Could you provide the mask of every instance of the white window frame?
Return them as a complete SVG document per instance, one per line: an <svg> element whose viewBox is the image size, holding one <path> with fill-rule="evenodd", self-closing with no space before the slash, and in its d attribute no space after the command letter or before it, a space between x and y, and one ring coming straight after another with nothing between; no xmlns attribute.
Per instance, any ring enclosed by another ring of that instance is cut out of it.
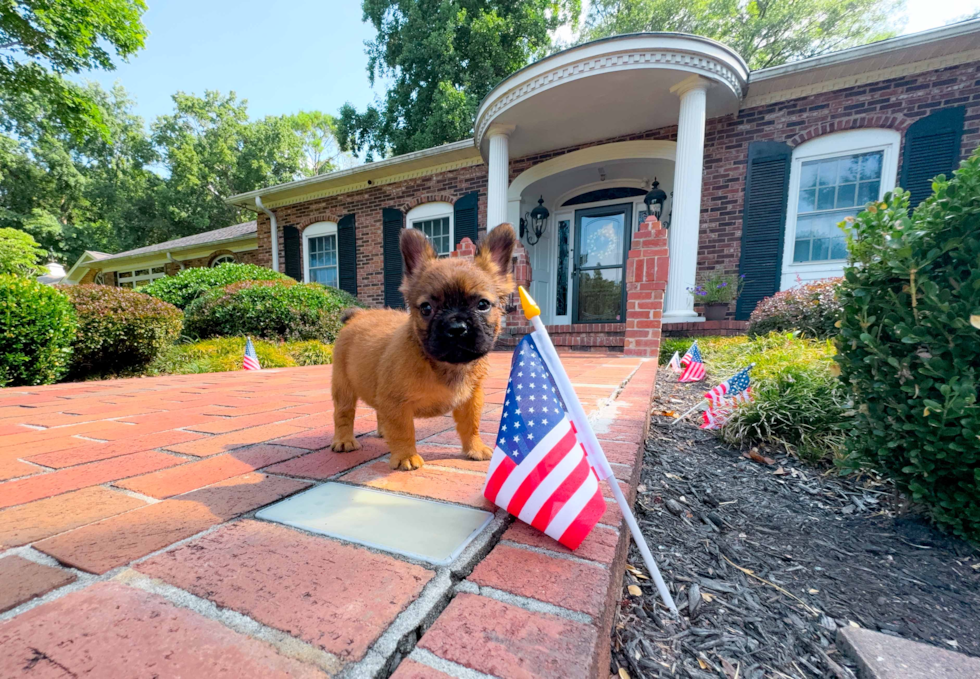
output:
<svg viewBox="0 0 980 679"><path fill-rule="evenodd" d="M236 257L232 254L227 253L218 256L211 262L210 267L214 268L224 263L237 263Z"/></svg>
<svg viewBox="0 0 980 679"><path fill-rule="evenodd" d="M310 251L309 242L311 238L333 235L336 237L338 232L337 223L333 222L317 222L305 228L302 234L302 252L304 283L310 283L310 265L309 255ZM339 249L339 237L337 237L338 260L337 264L338 286L340 278Z"/></svg>
<svg viewBox="0 0 980 679"><path fill-rule="evenodd" d="M136 289L141 286L136 283L145 281L144 285L161 278L166 277L165 265L146 265L133 269L121 270L115 272L116 282L116 287L128 287L120 284L123 283L133 283L131 289ZM145 270L149 272L145 274L136 275L136 271ZM121 274L131 274L121 280L120 278ZM158 272L153 270L158 268Z"/></svg>
<svg viewBox="0 0 980 679"><path fill-rule="evenodd" d="M780 289L785 290L793 287L800 282L819 280L843 275L846 259L824 260L814 262L794 263L794 258L801 173L804 162L879 151L883 153L881 176L878 199L896 187L901 134L895 130L873 128L838 132L811 139L793 150L788 196L787 215L784 233Z"/></svg>
<svg viewBox="0 0 980 679"><path fill-rule="evenodd" d="M416 228L415 223L436 219L449 217L449 252L439 255L442 257L448 257L455 248L454 213L454 209L453 205L447 202L431 202L417 206L409 211L406 216L406 224L407 228Z"/></svg>

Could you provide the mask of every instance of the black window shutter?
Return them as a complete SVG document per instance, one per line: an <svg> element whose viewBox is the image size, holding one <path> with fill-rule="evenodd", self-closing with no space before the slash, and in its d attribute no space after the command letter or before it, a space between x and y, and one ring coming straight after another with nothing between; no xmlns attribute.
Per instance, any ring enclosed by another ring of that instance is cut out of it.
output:
<svg viewBox="0 0 980 679"><path fill-rule="evenodd" d="M937 111L913 123L905 133L905 144L900 186L910 192L910 208L914 208L932 194L932 181L937 175L942 174L949 178L958 165L964 121L965 107L953 107Z"/></svg>
<svg viewBox="0 0 980 679"><path fill-rule="evenodd" d="M454 205L454 249L464 237L468 237L475 245L478 235L478 192L470 192L459 198Z"/></svg>
<svg viewBox="0 0 980 679"><path fill-rule="evenodd" d="M383 269L384 291L384 303L386 307L403 309L405 305L403 297L399 289L402 281L402 258L399 246L401 231L404 225L404 215L401 210L393 208L383 208L382 212L383 220Z"/></svg>
<svg viewBox="0 0 980 679"><path fill-rule="evenodd" d="M747 320L759 301L778 291L781 271L792 147L782 142L752 142L749 146L745 195L744 199L740 262L740 274L744 275L744 288L737 302L736 320Z"/></svg>
<svg viewBox="0 0 980 679"><path fill-rule="evenodd" d="M303 278L303 272L300 242L300 231L294 226L283 226L284 253L284 273L298 281L302 282Z"/></svg>
<svg viewBox="0 0 980 679"><path fill-rule="evenodd" d="M353 295L357 296L357 257L355 223L355 214L348 214L340 219L338 223L338 270L339 288Z"/></svg>

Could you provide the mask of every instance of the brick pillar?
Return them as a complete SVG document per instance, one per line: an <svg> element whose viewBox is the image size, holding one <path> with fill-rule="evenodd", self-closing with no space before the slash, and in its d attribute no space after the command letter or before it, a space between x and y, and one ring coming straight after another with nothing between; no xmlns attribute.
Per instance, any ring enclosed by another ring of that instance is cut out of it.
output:
<svg viewBox="0 0 980 679"><path fill-rule="evenodd" d="M633 236L627 262L626 280L627 284L627 299L625 345L625 355L655 357L659 354L663 308L669 265L667 234L655 217L650 216L640 226L639 230Z"/></svg>
<svg viewBox="0 0 980 679"><path fill-rule="evenodd" d="M461 257L471 261L474 259L476 252L476 246L468 237L464 237L459 243L454 251L450 253L450 257L454 258Z"/></svg>
<svg viewBox="0 0 980 679"><path fill-rule="evenodd" d="M502 335L520 336L531 332L531 326L525 317L520 303L520 299L515 287L515 292L508 297L506 307L514 309L506 314L502 323ZM516 286L523 286L528 290L532 277L532 273L529 256L523 244L518 242L513 255L513 273Z"/></svg>

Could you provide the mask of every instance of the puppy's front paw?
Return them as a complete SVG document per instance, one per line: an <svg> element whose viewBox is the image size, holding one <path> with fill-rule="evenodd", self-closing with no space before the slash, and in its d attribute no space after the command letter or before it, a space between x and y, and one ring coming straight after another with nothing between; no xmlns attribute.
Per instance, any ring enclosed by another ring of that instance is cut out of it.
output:
<svg viewBox="0 0 980 679"><path fill-rule="evenodd" d="M354 438L352 437L348 439L335 438L330 448L335 452L349 452L358 450L361 448L361 444Z"/></svg>
<svg viewBox="0 0 980 679"><path fill-rule="evenodd" d="M466 455L469 459L480 461L492 459L493 449L481 442L469 450L464 451Z"/></svg>
<svg viewBox="0 0 980 679"><path fill-rule="evenodd" d="M396 470L411 471L420 468L424 465L424 461L419 454L414 454L406 458L399 459L392 457L389 464L390 464L391 469Z"/></svg>

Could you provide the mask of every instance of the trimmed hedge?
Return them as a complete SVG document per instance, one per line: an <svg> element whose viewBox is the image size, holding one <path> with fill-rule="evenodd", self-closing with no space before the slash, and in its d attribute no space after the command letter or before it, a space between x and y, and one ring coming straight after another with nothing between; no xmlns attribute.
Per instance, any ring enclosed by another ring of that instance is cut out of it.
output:
<svg viewBox="0 0 980 679"><path fill-rule="evenodd" d="M184 310L191 302L207 291L245 280L292 280L286 275L258 265L226 263L213 268L187 268L175 275L158 279L139 290L173 305Z"/></svg>
<svg viewBox="0 0 980 679"><path fill-rule="evenodd" d="M207 292L189 305L186 311L186 332L193 337L205 338L223 336L250 336L274 340L319 340L329 343L333 342L342 325L340 318L343 311L352 306L362 306L356 298L341 290L316 284L298 284L291 279L278 281L243 281Z"/></svg>
<svg viewBox="0 0 980 679"><path fill-rule="evenodd" d="M74 341L71 371L74 376L113 374L141 369L154 360L180 336L183 315L175 306L135 290L99 285L57 286L69 297L78 318L78 331Z"/></svg>
<svg viewBox="0 0 980 679"><path fill-rule="evenodd" d="M191 374L242 370L244 349L246 341L244 337L225 337L177 344L169 348L147 370L147 374ZM328 364L332 362L332 347L315 340L297 342L277 343L255 340L253 343L262 368L276 368Z"/></svg>
<svg viewBox="0 0 980 679"><path fill-rule="evenodd" d="M53 288L29 278L11 275L0 275L0 386L30 386L53 383L66 372L71 358L71 345L76 333L76 316L69 299Z"/></svg>
<svg viewBox="0 0 980 679"><path fill-rule="evenodd" d="M962 537L980 542L980 405L977 401L980 374L980 149L948 180L942 175L933 181L934 194L908 216L908 192L897 190L859 215L851 228L850 252L853 263L846 271L841 293L844 313L838 340L842 378L852 392L857 410L854 429L849 433L847 467L869 467L891 476L898 488L923 505L936 522Z"/></svg>
<svg viewBox="0 0 980 679"><path fill-rule="evenodd" d="M827 338L835 336L838 332L836 325L841 316L841 305L837 294L842 278L835 278L799 285L786 291L782 291L760 301L751 315L748 330L750 336L764 335L774 331L779 332L795 330L808 337Z"/></svg>

